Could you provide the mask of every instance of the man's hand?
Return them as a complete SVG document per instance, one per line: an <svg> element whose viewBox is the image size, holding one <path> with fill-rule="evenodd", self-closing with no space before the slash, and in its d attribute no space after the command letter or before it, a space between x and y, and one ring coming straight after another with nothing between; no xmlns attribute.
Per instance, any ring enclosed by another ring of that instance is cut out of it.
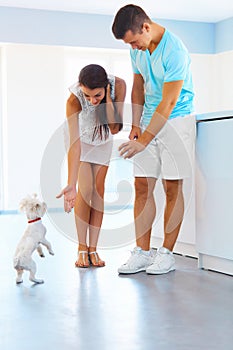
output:
<svg viewBox="0 0 233 350"><path fill-rule="evenodd" d="M76 187L74 186L68 185L55 197L57 198L61 198L64 194L64 208L65 212L69 213L75 205L76 196L77 192L76 191Z"/></svg>
<svg viewBox="0 0 233 350"><path fill-rule="evenodd" d="M122 144L119 148L120 154L122 156L126 159L127 158L131 158L138 153L144 150L145 148L145 146L139 142L134 140L132 140Z"/></svg>

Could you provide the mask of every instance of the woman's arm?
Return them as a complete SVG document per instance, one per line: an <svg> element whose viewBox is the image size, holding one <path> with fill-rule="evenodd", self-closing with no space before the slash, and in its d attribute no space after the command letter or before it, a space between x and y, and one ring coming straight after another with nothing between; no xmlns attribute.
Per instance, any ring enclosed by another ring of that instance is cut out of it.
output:
<svg viewBox="0 0 233 350"><path fill-rule="evenodd" d="M80 160L80 150L81 152L80 139L78 121L78 115L81 110L81 106L79 101L75 95L71 94L67 101L66 106L66 111L67 119L69 130L69 135L70 141L68 155L68 184L72 186L76 186L78 176L78 172Z"/></svg>
<svg viewBox="0 0 233 350"><path fill-rule="evenodd" d="M72 208L73 208L75 204L76 194L76 186L78 178L78 173L80 161L80 152L81 152L79 131L78 122L78 115L81 110L81 106L79 101L75 95L71 94L67 101L66 106L66 112L67 120L69 131L69 139L68 162L68 178L67 185L61 192L57 197L58 199L64 195L64 208L66 212L70 212Z"/></svg>
<svg viewBox="0 0 233 350"><path fill-rule="evenodd" d="M113 102L110 95L110 86L109 84L107 88L106 103L106 110L108 122L109 127L112 134L116 134L117 133L122 129L123 125L123 109L126 92L126 84L124 80L120 78L116 77L115 78L115 99Z"/></svg>

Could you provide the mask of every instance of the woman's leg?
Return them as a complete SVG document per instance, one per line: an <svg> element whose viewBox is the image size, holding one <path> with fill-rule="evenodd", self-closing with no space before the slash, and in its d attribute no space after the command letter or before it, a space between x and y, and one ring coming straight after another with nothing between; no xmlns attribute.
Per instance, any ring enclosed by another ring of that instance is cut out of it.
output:
<svg viewBox="0 0 233 350"><path fill-rule="evenodd" d="M89 226L89 253L92 253L96 251L99 235L102 223L104 210L104 189L106 175L108 170L107 166L98 165L96 164L92 164L94 183L91 201L91 208ZM100 266L104 266L104 262L99 259L98 255L94 254L89 254L90 258L93 265Z"/></svg>
<svg viewBox="0 0 233 350"><path fill-rule="evenodd" d="M89 225L91 209L90 204L93 188L93 177L92 166L90 163L82 162L80 164L78 179L78 191L74 209L75 211L75 220L79 244L78 248L79 252L88 252L87 241L87 230ZM89 265L88 254L80 253L76 262L76 266L80 267Z"/></svg>

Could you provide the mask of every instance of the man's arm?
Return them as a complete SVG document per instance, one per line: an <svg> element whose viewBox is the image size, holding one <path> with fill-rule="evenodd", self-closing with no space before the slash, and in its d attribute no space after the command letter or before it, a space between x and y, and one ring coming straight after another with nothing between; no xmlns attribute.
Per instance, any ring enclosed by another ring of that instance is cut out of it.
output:
<svg viewBox="0 0 233 350"><path fill-rule="evenodd" d="M134 74L133 84L132 89L131 95L132 109L132 129L129 136L130 140L132 140L137 139L140 135L141 134L140 129L140 122L142 114L144 102L144 82L143 77L139 74Z"/></svg>
<svg viewBox="0 0 233 350"><path fill-rule="evenodd" d="M140 152L147 146L163 127L167 121L172 111L176 104L180 94L183 83L183 79L178 81L164 83L163 91L162 95L162 99L155 111L147 128L136 141L130 141L121 145L119 149L120 151L120 155L122 155L126 158L131 158L136 154Z"/></svg>
<svg viewBox="0 0 233 350"><path fill-rule="evenodd" d="M166 123L171 113L176 104L180 94L183 84L183 80L178 81L170 82L164 84L162 96L162 99L155 111L148 126L144 132L138 140L142 145L147 146L151 141L158 133Z"/></svg>

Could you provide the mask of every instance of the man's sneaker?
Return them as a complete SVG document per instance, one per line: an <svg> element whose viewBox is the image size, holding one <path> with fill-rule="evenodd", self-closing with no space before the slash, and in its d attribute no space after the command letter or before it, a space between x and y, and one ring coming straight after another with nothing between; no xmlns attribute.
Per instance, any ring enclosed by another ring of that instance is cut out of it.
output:
<svg viewBox="0 0 233 350"><path fill-rule="evenodd" d="M139 247L135 247L133 251L132 250L131 255L127 262L118 268L118 273L121 274L131 274L143 271L146 271L146 268L153 262L154 254L152 250L150 250L149 254L144 253L142 249Z"/></svg>
<svg viewBox="0 0 233 350"><path fill-rule="evenodd" d="M173 255L171 251L164 247L160 247L157 252L154 258L153 262L146 270L147 273L150 274L164 274L169 272L175 270L175 260Z"/></svg>

